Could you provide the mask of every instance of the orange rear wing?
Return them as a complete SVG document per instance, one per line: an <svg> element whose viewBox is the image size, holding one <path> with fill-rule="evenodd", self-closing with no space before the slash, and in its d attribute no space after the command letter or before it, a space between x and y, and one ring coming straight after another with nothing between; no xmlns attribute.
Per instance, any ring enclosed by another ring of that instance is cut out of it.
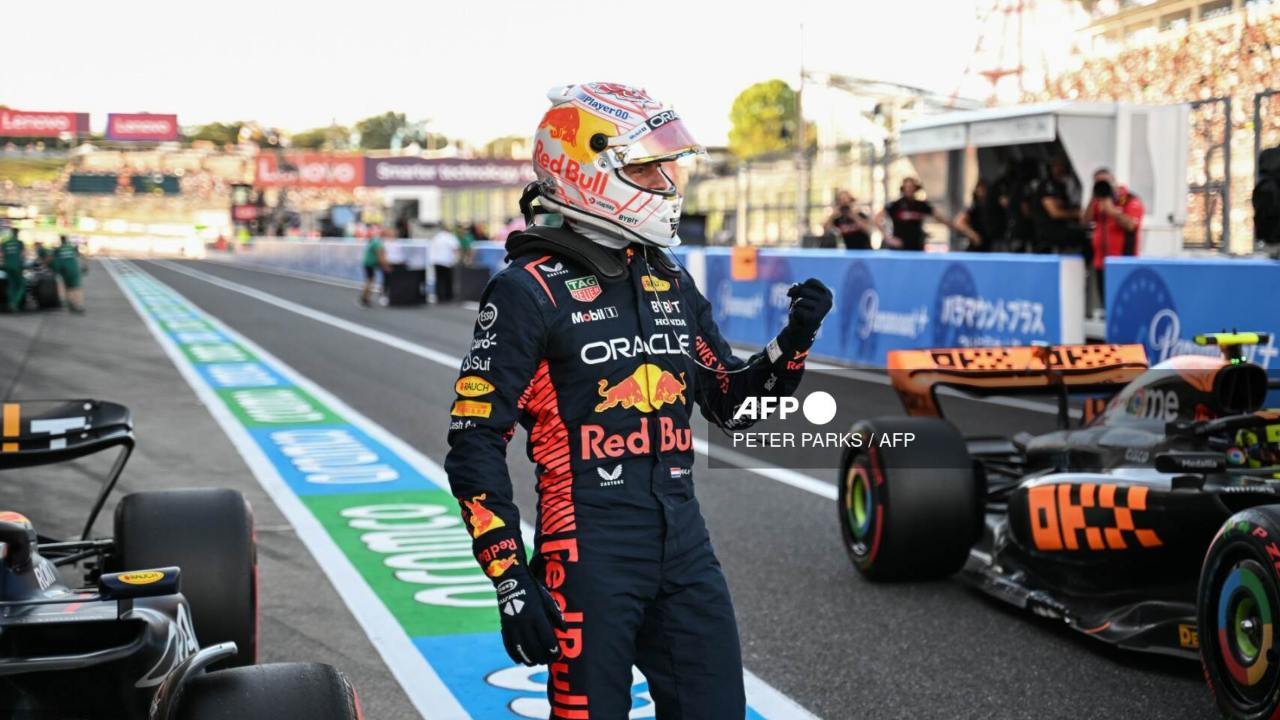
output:
<svg viewBox="0 0 1280 720"><path fill-rule="evenodd" d="M1093 345L1026 346L981 348L956 348L890 351L887 356L889 376L909 416L942 416L935 393L938 387L951 387L973 395L1054 394L1064 387L1071 393L1114 393L1149 368L1144 346L1136 344L1099 344Z"/></svg>

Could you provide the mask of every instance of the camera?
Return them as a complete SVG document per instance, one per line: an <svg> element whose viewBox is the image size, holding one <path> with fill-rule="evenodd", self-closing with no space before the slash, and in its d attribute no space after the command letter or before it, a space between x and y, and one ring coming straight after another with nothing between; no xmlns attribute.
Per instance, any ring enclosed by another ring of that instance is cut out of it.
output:
<svg viewBox="0 0 1280 720"><path fill-rule="evenodd" d="M1094 199L1114 198L1114 190L1110 181L1106 180L1097 180L1093 186L1092 195Z"/></svg>

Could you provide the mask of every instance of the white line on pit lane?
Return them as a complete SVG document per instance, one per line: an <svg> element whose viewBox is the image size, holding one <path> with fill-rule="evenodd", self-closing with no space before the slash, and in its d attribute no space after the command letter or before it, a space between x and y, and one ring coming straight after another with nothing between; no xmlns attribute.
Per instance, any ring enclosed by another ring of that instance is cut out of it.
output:
<svg viewBox="0 0 1280 720"><path fill-rule="evenodd" d="M452 356L392 335L360 325L332 315L259 290L166 261L152 260L158 265L167 269L261 301L319 322L333 326L453 369L461 366L462 358ZM835 487L829 482L781 468L766 466L744 455L733 453L737 461L732 460L724 453L712 454L704 441L699 440L695 447L697 452L743 468L758 475L825 497L835 498Z"/></svg>
<svg viewBox="0 0 1280 720"><path fill-rule="evenodd" d="M301 374L252 341L227 326L208 311L203 312L219 330L270 364L294 383L406 460L414 468L443 488L448 488L446 474L441 466L329 392ZM349 322L323 312L309 308L261 291L165 261L151 261L165 268L254 298L320 322L333 325L444 365L452 369L461 366L461 358L456 358ZM265 465L261 471L275 474L274 468L235 420L203 381L186 364L181 351L164 335L162 345L178 365L178 359L184 360L179 368L192 386L221 424L225 420L224 428L235 443L237 438L246 443L246 461L251 456ZM818 720L815 716L793 699L784 694L744 667L743 672L744 685L750 706L765 717L792 718L796 720ZM744 468L752 472L828 498L835 498L835 487L817 479L779 468ZM277 505L287 512L286 507L305 513L306 517L300 518L299 531L305 541L312 531L311 524L318 524L292 492L280 481L279 491L290 495L277 500ZM434 671L422 656L402 658L397 655L397 659L408 664L416 664L420 659L432 682L430 691L437 694L443 686ZM330 540L326 546L327 533L324 539L318 537L313 540L327 552L337 553L344 562L331 561L334 566L351 567ZM375 633L366 625L366 632L381 651L380 641L387 638L388 629ZM527 543L532 543L532 528L527 521L521 521L522 533ZM164 334L147 316L143 315L140 307L134 302L135 307L159 338ZM348 601L348 606L358 620L363 616ZM398 673L397 678L405 689L410 690ZM374 595L376 607L386 609ZM706 441L695 439L695 448ZM378 612L375 619L386 622ZM359 587L372 593L364 583ZM388 613L389 622L396 622ZM377 334L372 336L358 330ZM414 693L409 695L418 703ZM700 452L707 453L705 446Z"/></svg>

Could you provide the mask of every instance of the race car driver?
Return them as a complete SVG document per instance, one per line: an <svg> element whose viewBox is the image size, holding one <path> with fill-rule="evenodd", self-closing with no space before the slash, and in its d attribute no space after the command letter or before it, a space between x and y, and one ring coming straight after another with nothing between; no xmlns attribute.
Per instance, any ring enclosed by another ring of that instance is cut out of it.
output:
<svg viewBox="0 0 1280 720"><path fill-rule="evenodd" d="M665 249L677 245L681 198L670 172L674 160L701 151L676 114L634 87L605 82L554 88L533 144L536 175L521 204L531 227L507 240L510 265L493 277L483 294L470 349L456 384L445 469L472 538L476 559L495 584L504 645L513 660L529 665L549 664L548 693L553 718L625 719L632 705L632 664L644 673L659 718L742 719L745 704L739 641L732 603L693 490L692 404L720 427L745 427L734 412L747 396L786 396L796 391L815 335L833 300L830 291L814 278L789 288L789 321L765 350L745 361L735 357L715 325L710 304ZM528 455L536 464L538 501L533 558L528 562L504 453L518 422L528 430Z"/></svg>

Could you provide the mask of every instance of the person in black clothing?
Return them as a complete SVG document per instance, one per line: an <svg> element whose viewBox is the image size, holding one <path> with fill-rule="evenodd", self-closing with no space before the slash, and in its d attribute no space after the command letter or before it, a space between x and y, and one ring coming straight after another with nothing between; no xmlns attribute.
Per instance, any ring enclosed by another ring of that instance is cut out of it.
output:
<svg viewBox="0 0 1280 720"><path fill-rule="evenodd" d="M1255 240L1260 249L1269 249L1273 252L1280 247L1280 146L1263 150L1259 157L1257 165L1257 174L1258 180L1252 193L1251 202L1254 212L1254 222Z"/></svg>
<svg viewBox="0 0 1280 720"><path fill-rule="evenodd" d="M920 251L924 249L926 235L923 229L923 221L929 217L966 236L972 242L982 242L978 235L970 229L960 227L936 209L926 200L921 200L916 197L921 189L919 181L910 177L903 180L900 187L901 195L898 199L887 205L876 215L875 222L881 229L886 239L884 245L893 249ZM886 218L892 219L893 232L888 232L884 222Z"/></svg>
<svg viewBox="0 0 1280 720"><path fill-rule="evenodd" d="M851 193L841 189L836 195L835 211L825 223L826 233L839 235L846 249L851 250L871 250L871 233L874 228L868 215L854 206L855 199Z"/></svg>
<svg viewBox="0 0 1280 720"><path fill-rule="evenodd" d="M1032 243L1032 252L1043 253L1080 253L1084 251L1085 233L1079 222L1080 214L1080 194L1066 158L1060 155L1051 159L1049 176L1038 183L1034 195L1035 201L1032 206L1035 223L1035 236Z"/></svg>
<svg viewBox="0 0 1280 720"><path fill-rule="evenodd" d="M506 237L509 265L491 278L480 299L469 352L462 362L450 416L445 472L471 537L474 557L494 586L503 646L513 661L544 666L551 717L625 719L632 708L633 667L642 671L658 718L742 720L746 714L740 644L730 594L694 493L693 417L699 412L714 425L739 431L755 421L740 411L749 398L793 396L800 385L809 351L833 297L820 280L809 279L788 289L788 322L763 351L739 360L716 326L714 309L667 249L679 245L680 191L669 173L677 159L702 151L675 113L639 89L610 82L553 88L550 107L534 135L535 182L527 186L520 203L528 228ZM537 512L523 514L534 525L532 558L527 553L507 456L518 423L528 431L527 457L536 464ZM615 103L623 119L596 133L578 120ZM618 222L611 197L631 197L649 215Z"/></svg>
<svg viewBox="0 0 1280 720"><path fill-rule="evenodd" d="M973 189L970 205L959 213L955 219L956 226L969 238L968 230L978 235L979 241L970 240L966 250L980 252L992 251L997 224L992 222L993 218L992 205L988 186L985 180L979 179Z"/></svg>

